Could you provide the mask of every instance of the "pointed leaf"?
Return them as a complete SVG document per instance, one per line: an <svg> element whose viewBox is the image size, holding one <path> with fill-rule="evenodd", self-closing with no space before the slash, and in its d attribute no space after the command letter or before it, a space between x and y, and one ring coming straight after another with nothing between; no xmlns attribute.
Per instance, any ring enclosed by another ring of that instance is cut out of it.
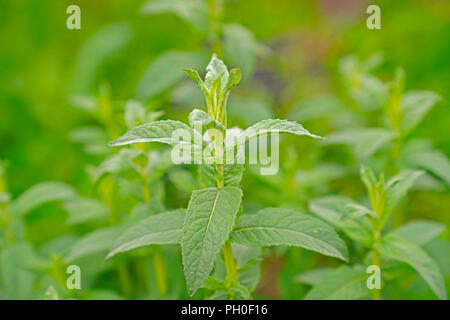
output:
<svg viewBox="0 0 450 320"><path fill-rule="evenodd" d="M434 292L440 299L446 299L447 296L443 278L437 265L422 248L415 244L400 237L400 236L393 234L389 234L383 238L381 242L375 244L375 249L385 257L403 262L408 264L418 272Z"/></svg>
<svg viewBox="0 0 450 320"><path fill-rule="evenodd" d="M391 231L404 239L414 243L418 245L423 245L427 243L441 234L445 229L445 225L431 220L417 220L406 223L402 226L398 228Z"/></svg>
<svg viewBox="0 0 450 320"><path fill-rule="evenodd" d="M119 253L128 251L136 248L153 244L175 244L180 243L181 237L181 233L185 217L186 209L180 209L155 215L145 219L139 222L133 226L125 230L114 243L113 247L106 258L109 258Z"/></svg>
<svg viewBox="0 0 450 320"><path fill-rule="evenodd" d="M366 285L366 279L368 276L365 271L363 266L357 265L352 267L348 266L342 266L326 274L308 293L305 297L305 300L354 300L363 298L369 295L369 291Z"/></svg>
<svg viewBox="0 0 450 320"><path fill-rule="evenodd" d="M114 141L110 142L110 146L118 146L130 144L134 143L151 142L158 142L167 144L172 145L177 145L180 141L174 138L173 134L175 130L181 129L193 134L192 130L185 124L181 122L172 120L162 120L150 123L139 126L130 130L125 134Z"/></svg>
<svg viewBox="0 0 450 320"><path fill-rule="evenodd" d="M220 189L214 188L210 188L194 191L190 200L187 212L186 220L183 227L182 248L182 255L185 274L189 291L192 295L200 287L211 271L216 257L227 240L234 224L237 213L240 207L242 192L239 188L228 186Z"/></svg>
<svg viewBox="0 0 450 320"><path fill-rule="evenodd" d="M348 259L347 249L345 244L331 227L325 223L315 218L292 210L280 208L266 208L255 214L249 215L241 215L231 236L232 241L249 246L266 246L283 245L298 246L344 260Z"/></svg>
<svg viewBox="0 0 450 320"><path fill-rule="evenodd" d="M66 184L61 182L43 182L33 186L27 190L11 203L9 210L13 215L20 216L25 214L39 206L49 202L58 201L64 201L76 198L77 195L73 188Z"/></svg>

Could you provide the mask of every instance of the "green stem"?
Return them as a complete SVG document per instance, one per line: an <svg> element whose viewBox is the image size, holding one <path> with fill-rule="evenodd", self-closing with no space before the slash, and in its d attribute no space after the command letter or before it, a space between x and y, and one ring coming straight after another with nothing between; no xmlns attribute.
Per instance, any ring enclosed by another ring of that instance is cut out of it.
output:
<svg viewBox="0 0 450 320"><path fill-rule="evenodd" d="M230 242L226 242L226 243L223 248L225 264L226 271L227 273L226 281L228 288L232 284L237 282L238 280L238 275L236 263L233 256L231 244Z"/></svg>
<svg viewBox="0 0 450 320"><path fill-rule="evenodd" d="M153 263L155 274L157 288L159 293L161 297L165 297L167 294L167 277L165 264L162 256L160 252L156 247L153 256Z"/></svg>
<svg viewBox="0 0 450 320"><path fill-rule="evenodd" d="M382 300L381 289L372 289L371 292L371 296L372 300ZM379 253L375 250L373 250L373 257L372 264L377 266L380 267L380 260Z"/></svg>

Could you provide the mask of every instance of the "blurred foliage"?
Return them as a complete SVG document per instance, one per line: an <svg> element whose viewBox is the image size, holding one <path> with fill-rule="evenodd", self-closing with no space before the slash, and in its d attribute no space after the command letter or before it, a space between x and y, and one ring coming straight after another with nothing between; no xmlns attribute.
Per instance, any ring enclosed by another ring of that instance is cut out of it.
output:
<svg viewBox="0 0 450 320"><path fill-rule="evenodd" d="M175 246L141 248L104 261L113 242L123 229L150 215L187 206L190 192L200 186L195 168L188 166L175 167L170 161L168 150L160 146L139 145L135 148L111 149L106 144L134 126L161 118L185 119L191 108L203 106L202 95L180 69L187 67L202 70L214 51L230 66L242 68L243 80L229 99L228 127L244 127L266 118L286 118L300 122L310 131L329 138L322 143L288 136L282 138L279 174L261 177L254 166L247 167L242 184L245 192L243 211L253 213L266 206L280 206L308 211L315 200L332 195L346 196L365 205L371 202L359 177L360 163L390 178L405 169L425 170L406 197L394 211L387 224L392 230L414 220L432 219L447 227L441 235L423 245L423 250L436 262L450 291L449 233L450 137L448 130L450 119L450 4L447 0L376 1L381 8L382 30L367 30L366 23L368 1L296 0L228 0L222 1L144 0L55 1L19 0L0 2L0 160L0 298L25 298L42 299L75 298L85 299L160 298L187 299L179 247ZM350 265L298 248L266 248L261 252L251 253L261 266L250 270L261 278L254 295L258 298L302 299L328 277L350 277L358 272L366 254L362 245L343 234L350 252ZM432 299L436 297L423 279L406 264L388 262L389 271L383 277L383 299ZM66 290L66 265L77 262L83 273L82 290ZM72 3L81 7L81 30L68 30L66 9ZM207 297L208 290L202 289L194 298Z"/></svg>

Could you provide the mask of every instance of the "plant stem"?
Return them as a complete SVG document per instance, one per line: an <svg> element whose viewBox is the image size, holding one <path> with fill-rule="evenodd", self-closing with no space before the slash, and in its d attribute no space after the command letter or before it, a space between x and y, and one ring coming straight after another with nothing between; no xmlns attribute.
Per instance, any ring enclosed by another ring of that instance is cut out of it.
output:
<svg viewBox="0 0 450 320"><path fill-rule="evenodd" d="M371 292L371 296L372 300L382 300L381 289L372 289ZM375 250L373 250L373 258L372 263L377 266L380 267L380 260L379 253Z"/></svg>
<svg viewBox="0 0 450 320"><path fill-rule="evenodd" d="M161 297L165 297L167 293L167 277L165 264L162 256L158 248L155 248L155 250L153 254L153 263L155 274L157 288L159 293Z"/></svg>
<svg viewBox="0 0 450 320"><path fill-rule="evenodd" d="M223 250L224 254L225 266L227 274L226 280L227 286L229 286L233 283L237 282L238 280L238 276L237 267L233 256L231 244L229 241L224 245Z"/></svg>

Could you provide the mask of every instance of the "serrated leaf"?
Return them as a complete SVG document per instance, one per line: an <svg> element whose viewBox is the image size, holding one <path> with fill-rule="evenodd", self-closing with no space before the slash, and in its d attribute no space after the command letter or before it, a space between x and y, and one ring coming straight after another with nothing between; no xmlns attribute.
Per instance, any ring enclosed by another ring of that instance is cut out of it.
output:
<svg viewBox="0 0 450 320"><path fill-rule="evenodd" d="M25 214L39 206L49 202L58 201L64 201L76 198L78 196L71 186L61 182L52 182L44 182L34 185L23 193L11 203L9 209L12 214L17 216L21 216Z"/></svg>
<svg viewBox="0 0 450 320"><path fill-rule="evenodd" d="M203 1L193 0L189 1L177 0L152 0L143 5L140 11L144 14L149 14L172 13L179 17L181 19L187 22L200 31L204 33L207 33L209 29L208 13L206 3Z"/></svg>
<svg viewBox="0 0 450 320"><path fill-rule="evenodd" d="M150 64L144 73L137 86L136 97L139 99L146 100L160 93L169 88L183 78L183 73L182 68L191 67L195 69L201 67L206 59L205 55L198 53L169 51L159 56L153 61Z"/></svg>
<svg viewBox="0 0 450 320"><path fill-rule="evenodd" d="M369 295L369 290L367 289L366 282L367 275L363 267L364 266L356 265L352 267L348 266L342 266L326 274L308 293L305 297L305 300L354 300L363 298Z"/></svg>
<svg viewBox="0 0 450 320"><path fill-rule="evenodd" d="M345 244L331 227L325 223L315 218L292 210L280 208L266 208L255 214L249 215L241 215L231 236L231 240L240 244L248 246L266 246L283 245L298 246L330 256L344 260L348 259L347 249Z"/></svg>
<svg viewBox="0 0 450 320"><path fill-rule="evenodd" d="M239 186L243 176L244 166L239 164L223 164L223 176L224 186ZM205 165L207 164L199 166L199 176L200 180L205 187L213 187L217 186L216 176L217 174L215 165Z"/></svg>
<svg viewBox="0 0 450 320"><path fill-rule="evenodd" d="M365 246L370 247L372 243L373 235L372 236L373 230L368 218L364 216L352 219L344 219L345 215L348 210L348 205L355 202L349 198L341 196L328 196L314 199L309 204L309 210L332 224L343 231L347 236L356 241L363 243Z"/></svg>
<svg viewBox="0 0 450 320"><path fill-rule="evenodd" d="M154 215L141 221L124 231L114 243L111 250L107 256L107 259L119 253L128 251L136 248L153 244L175 244L180 243L181 237L181 233L185 217L186 209L179 209Z"/></svg>
<svg viewBox="0 0 450 320"><path fill-rule="evenodd" d="M150 123L139 126L130 130L122 136L115 140L110 142L110 146L119 146L136 143L149 142L158 142L168 144L173 146L179 144L180 140L174 138L173 133L177 130L185 130L193 135L193 131L185 124L181 122L173 120L161 120L154 122Z"/></svg>
<svg viewBox="0 0 450 320"><path fill-rule="evenodd" d="M289 133L297 135L305 135L319 139L323 138L313 134L312 134L301 125L296 122L292 121L277 119L267 119L259 122L251 126L239 134L233 142L228 144L226 148L229 153L232 149L238 147L248 141L259 136L268 135L272 133Z"/></svg>
<svg viewBox="0 0 450 320"><path fill-rule="evenodd" d="M375 243L374 247L379 253L388 258L403 262L408 264L417 271L428 284L435 294L441 299L446 299L447 296L443 278L437 265L429 256L426 252L417 245L400 237L400 236L393 234L389 234L382 238L381 242Z"/></svg>
<svg viewBox="0 0 450 320"><path fill-rule="evenodd" d="M435 103L442 99L441 97L433 92L429 91L421 91L417 90L405 94L402 99L402 130L404 134L411 132L422 120Z"/></svg>
<svg viewBox="0 0 450 320"><path fill-rule="evenodd" d="M353 129L346 129L332 133L325 142L328 144L342 144L349 145L354 151L356 155L362 158L366 158L369 157L382 148L394 138L394 132L388 129L382 128L355 128Z"/></svg>
<svg viewBox="0 0 450 320"><path fill-rule="evenodd" d="M239 188L228 186L220 189L212 188L197 190L192 193L187 212L186 220L183 227L182 248L183 265L189 291L192 295L200 287L211 271L216 257L227 240L234 224L237 213L240 207L242 192Z"/></svg>
<svg viewBox="0 0 450 320"><path fill-rule="evenodd" d="M102 202L96 199L79 198L79 199L72 200L65 202L63 206L69 215L67 220L67 224L72 225L78 224L94 220L102 219L107 217L110 213L110 209Z"/></svg>
<svg viewBox="0 0 450 320"><path fill-rule="evenodd" d="M101 229L96 230L84 236L77 241L73 246L71 250L67 256L66 256L64 261L68 263L72 262L78 259L96 254L106 253L111 249L112 245L117 238L121 234L122 229L119 225L114 227L108 227Z"/></svg>
<svg viewBox="0 0 450 320"><path fill-rule="evenodd" d="M423 245L427 243L441 234L445 229L445 225L431 220L416 220L407 223L398 228L393 230L392 232L404 239L414 243L418 245Z"/></svg>

